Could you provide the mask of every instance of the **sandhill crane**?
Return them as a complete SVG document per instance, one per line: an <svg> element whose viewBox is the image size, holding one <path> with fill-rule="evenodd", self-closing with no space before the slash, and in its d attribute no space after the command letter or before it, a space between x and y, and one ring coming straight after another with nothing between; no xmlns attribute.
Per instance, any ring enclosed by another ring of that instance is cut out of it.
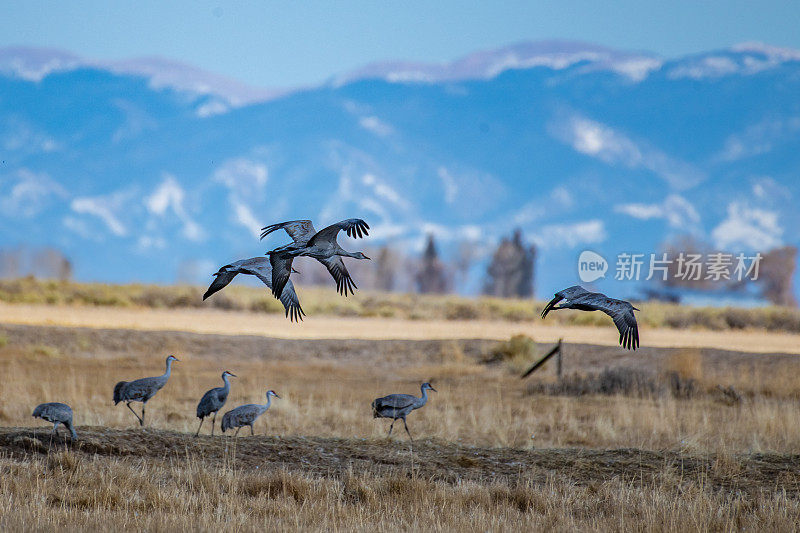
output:
<svg viewBox="0 0 800 533"><path fill-rule="evenodd" d="M243 259L221 267L214 275L215 279L203 296L203 300L225 287L239 274L254 275L264 283L271 290L273 286L272 277L272 267L267 257L254 257L247 259ZM285 309L285 315L293 321L302 320L304 313L300 305L293 283L288 281L282 291L279 298Z"/></svg>
<svg viewBox="0 0 800 533"><path fill-rule="evenodd" d="M391 436L393 425L397 419L402 419L407 433L413 443L413 439L407 426L406 417L411 411L423 407L428 401L427 390L438 392L427 381L421 385L421 397L417 397L409 394L393 394L383 397L375 399L372 403L373 414L374 418L393 418L388 435Z"/></svg>
<svg viewBox="0 0 800 533"><path fill-rule="evenodd" d="M63 403L55 402L39 404L34 410L32 416L35 418L39 418L53 423L53 434L56 435L59 424L63 424L69 431L73 440L77 440L78 437L73 425L73 411L69 406Z"/></svg>
<svg viewBox="0 0 800 533"><path fill-rule="evenodd" d="M146 404L159 390L165 386L171 374L171 366L173 361L180 361L172 355L166 357L166 370L164 374L160 376L142 378L129 382L121 381L116 384L114 389L113 398L115 406L122 401L126 402L126 405L137 418L142 426L144 425L145 409ZM132 402L142 402L142 416L140 417L131 407Z"/></svg>
<svg viewBox="0 0 800 533"><path fill-rule="evenodd" d="M250 426L251 430L251 435L254 435L253 424L257 418L269 409L271 402L271 396L280 399L280 396L272 390L266 392L267 404L248 404L237 407L225 413L222 419L221 428L224 433L227 429L237 428L234 437L238 435L240 428L244 426Z"/></svg>
<svg viewBox="0 0 800 533"><path fill-rule="evenodd" d="M573 286L556 293L555 297L545 306L541 315L544 320L549 311L563 309L574 309L586 311L601 311L612 317L615 325L620 333L619 344L628 349L636 350L639 345L638 325L633 311L640 311L627 301L610 298L601 293L590 292L579 286ZM565 300L561 305L556 307L556 303Z"/></svg>
<svg viewBox="0 0 800 533"><path fill-rule="evenodd" d="M343 230L351 237L358 238L368 235L369 225L362 219L346 219L331 225L317 232L310 220L297 220L275 224L262 228L261 239L276 230L283 229L287 232L294 242L268 252L272 268L273 294L279 294L288 280L291 273L291 267L294 257L307 256L315 258L326 267L336 282L338 292L347 297L348 290L352 294L357 287L353 281L342 260L342 256L360 259L371 259L361 252L349 252L341 248L337 240L338 233Z"/></svg>
<svg viewBox="0 0 800 533"><path fill-rule="evenodd" d="M230 391L230 386L229 377L237 377L236 375L226 370L221 375L224 385L221 387L212 388L205 393L198 404L196 413L201 422L195 435L198 436L205 417L210 416L213 412L212 425L212 430L211 435L214 436L214 426L217 413L225 404Z"/></svg>

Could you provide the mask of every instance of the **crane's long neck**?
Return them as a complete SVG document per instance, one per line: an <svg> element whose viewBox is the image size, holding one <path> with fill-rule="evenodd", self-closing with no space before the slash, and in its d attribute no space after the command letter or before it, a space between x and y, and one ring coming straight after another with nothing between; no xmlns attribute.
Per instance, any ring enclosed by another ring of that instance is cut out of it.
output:
<svg viewBox="0 0 800 533"><path fill-rule="evenodd" d="M223 390L226 394L229 392L230 388L229 376L227 374L223 374L222 378L224 383Z"/></svg>
<svg viewBox="0 0 800 533"><path fill-rule="evenodd" d="M349 252L344 250L339 247L339 255L356 258L360 258L360 253L358 252Z"/></svg>
<svg viewBox="0 0 800 533"><path fill-rule="evenodd" d="M422 393L421 397L418 402L418 405L421 406L425 405L428 399L427 390L426 388L421 388L421 393Z"/></svg>
<svg viewBox="0 0 800 533"><path fill-rule="evenodd" d="M166 370L162 377L165 379L169 378L171 374L171 367L173 360L171 359L167 359L166 364Z"/></svg>
<svg viewBox="0 0 800 533"><path fill-rule="evenodd" d="M271 396L269 395L267 395L267 401L265 405L263 406L262 413L269 409L269 408L271 404Z"/></svg>

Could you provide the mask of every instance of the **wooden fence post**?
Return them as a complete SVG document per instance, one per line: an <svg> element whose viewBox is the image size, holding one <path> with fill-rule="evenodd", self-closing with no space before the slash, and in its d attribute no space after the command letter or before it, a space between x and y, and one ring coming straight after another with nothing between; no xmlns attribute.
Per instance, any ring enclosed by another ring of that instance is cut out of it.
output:
<svg viewBox="0 0 800 533"><path fill-rule="evenodd" d="M558 346L557 372L557 376L560 383L562 377L562 364L563 354L562 339L559 339L557 346Z"/></svg>

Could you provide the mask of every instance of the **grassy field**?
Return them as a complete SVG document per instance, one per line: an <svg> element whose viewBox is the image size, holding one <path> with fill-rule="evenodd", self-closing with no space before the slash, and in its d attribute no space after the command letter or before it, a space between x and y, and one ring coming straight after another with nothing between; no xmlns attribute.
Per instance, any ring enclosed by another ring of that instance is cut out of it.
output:
<svg viewBox="0 0 800 533"><path fill-rule="evenodd" d="M193 308L230 310L283 315L283 307L265 288L233 284L204 302L201 297L207 287L142 285L115 285L37 280L32 277L12 280L0 280L0 302L15 304L38 304L160 309ZM492 298L467 298L450 295L428 295L368 292L360 291L347 298L341 298L330 288L298 287L302 307L309 316L370 317L405 319L418 321L435 320L462 321L474 320L516 322L529 322L538 318L545 302ZM636 305L643 310L639 315L640 324L650 328L697 329L718 331L741 330L800 333L800 309L775 307L751 309L727 308L696 308L662 303L644 302ZM602 313L578 313L560 312L548 316L549 323L565 325L613 327Z"/></svg>
<svg viewBox="0 0 800 533"><path fill-rule="evenodd" d="M609 345L567 344L564 362L565 380L556 380L553 362L538 376L522 381L518 374L549 347L521 337L509 342L490 340L435 340L279 339L257 336L5 324L0 327L0 372L6 377L0 391L0 527L11 530L68 528L105 529L112 522L121 529L175 530L222 529L463 530L593 529L678 530L793 530L800 521L800 425L798 418L800 359L790 354L758 354L707 348L645 348L634 354ZM257 436L210 437L205 423L202 438L194 439L196 402L205 390L219 384L223 368L237 373L228 406L263 401L266 389L273 388L282 396L256 425ZM148 425L143 430L123 405L113 406L110 393L118 380L161 374L167 353L179 356L169 383L148 405ZM387 440L388 421L371 418L370 400L391 392L417 393L422 380L431 380L439 392L431 394L430 404L408 417L416 441L412 449L402 428ZM34 406L43 401L65 401L73 406L81 440L75 444L49 435L49 425L29 417Z"/></svg>

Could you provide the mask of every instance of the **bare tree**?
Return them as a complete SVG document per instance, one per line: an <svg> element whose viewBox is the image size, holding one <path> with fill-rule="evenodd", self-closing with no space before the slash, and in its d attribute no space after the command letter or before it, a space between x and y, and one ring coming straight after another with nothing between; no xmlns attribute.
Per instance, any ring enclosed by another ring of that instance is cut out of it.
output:
<svg viewBox="0 0 800 533"><path fill-rule="evenodd" d="M493 255L492 260L487 270L487 274L484 285L483 294L502 297L529 297L533 295L534 272L536 249L534 245L526 245L523 240L522 231L517 228L511 238L504 238Z"/></svg>
<svg viewBox="0 0 800 533"><path fill-rule="evenodd" d="M705 258L713 252L711 246L691 235L683 235L673 241L662 245L662 257L665 252L669 261L667 265L666 280L662 276L653 278L658 284L668 287L702 290L722 289L724 284L717 280L706 279L705 272L701 271L696 275L690 271L691 267L686 266L692 261L699 257L700 265L704 264Z"/></svg>
<svg viewBox="0 0 800 533"><path fill-rule="evenodd" d="M71 279L73 270L71 261L59 250L48 247L32 249L24 245L13 249L0 250L0 277L10 278L24 276L32 276L40 278L64 280Z"/></svg>
<svg viewBox="0 0 800 533"><path fill-rule="evenodd" d="M21 251L17 249L15 250L0 250L0 277L7 278L16 278L21 276Z"/></svg>
<svg viewBox="0 0 800 533"><path fill-rule="evenodd" d="M763 296L775 305L792 306L797 305L794 295L793 279L796 268L797 248L793 246L784 246L765 253L759 267L759 274L757 282L761 285Z"/></svg>
<svg viewBox="0 0 800 533"><path fill-rule="evenodd" d="M395 289L395 281L397 270L400 265L400 259L397 254L387 246L383 246L377 254L375 268L375 279L374 288L378 290L389 292Z"/></svg>
<svg viewBox="0 0 800 533"><path fill-rule="evenodd" d="M428 235L426 247L417 270L416 281L418 292L423 293L444 293L448 292L449 286L446 269L444 263L439 259L433 235Z"/></svg>

